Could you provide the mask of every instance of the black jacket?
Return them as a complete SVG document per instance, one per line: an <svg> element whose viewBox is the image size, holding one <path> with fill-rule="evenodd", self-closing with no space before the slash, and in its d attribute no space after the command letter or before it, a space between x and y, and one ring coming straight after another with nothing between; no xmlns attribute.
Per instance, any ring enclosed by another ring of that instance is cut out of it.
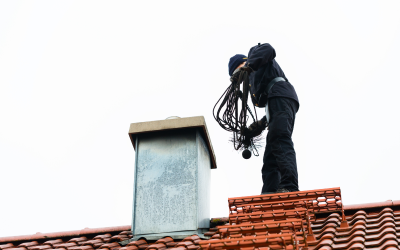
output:
<svg viewBox="0 0 400 250"><path fill-rule="evenodd" d="M266 43L257 45L251 48L248 55L248 60L246 64L255 71L251 73L249 78L250 88L253 104L259 107L264 107L266 103L267 99L274 97L284 97L294 99L299 105L299 101L295 89L289 82L279 65L274 59L276 55L274 48L270 44ZM287 81L277 82L268 93L265 93L267 84L276 77L282 77Z"/></svg>

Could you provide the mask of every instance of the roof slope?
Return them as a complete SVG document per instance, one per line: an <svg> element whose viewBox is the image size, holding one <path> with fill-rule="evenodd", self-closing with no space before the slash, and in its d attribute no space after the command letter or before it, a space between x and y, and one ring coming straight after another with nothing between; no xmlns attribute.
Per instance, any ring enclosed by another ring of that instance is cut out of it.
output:
<svg viewBox="0 0 400 250"><path fill-rule="evenodd" d="M388 201L384 202L356 205L344 206L345 212L345 218L343 220L341 211L321 211L321 213L316 213L311 221L311 230L314 237L307 238L308 246L308 250L319 249L323 250L338 249L399 249L400 237L400 201ZM75 231L45 234L37 234L25 236L6 237L0 238L0 250L77 250L93 250L97 249L108 250L162 250L166 249L193 250L199 250L201 239L196 235L178 241L168 237L154 241L139 240L130 242L132 235L129 226L114 227L94 229L87 229ZM216 240L220 240L222 236L218 233L217 228L212 228L204 235ZM348 226L343 226L343 221L347 221ZM294 193L288 193L285 195L299 195ZM226 218L219 221L227 222Z"/></svg>
<svg viewBox="0 0 400 250"><path fill-rule="evenodd" d="M7 250L93 250L97 249L104 250L135 250L177 248L191 250L196 250L200 248L198 243L201 239L196 235L178 241L174 241L171 237L166 237L155 242L148 242L142 239L137 241L130 242L132 235L130 228L132 226L122 226L120 227L113 227L92 229L44 234L38 234L21 236L7 237L0 238L0 250L6 249Z"/></svg>

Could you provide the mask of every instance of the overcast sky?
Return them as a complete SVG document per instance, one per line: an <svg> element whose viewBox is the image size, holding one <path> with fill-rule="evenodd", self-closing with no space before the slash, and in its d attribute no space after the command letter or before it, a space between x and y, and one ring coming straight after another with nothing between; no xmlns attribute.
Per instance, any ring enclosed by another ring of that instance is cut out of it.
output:
<svg viewBox="0 0 400 250"><path fill-rule="evenodd" d="M128 136L129 123L166 119L170 116L188 117L201 115L205 117L217 159L218 169L212 171L211 217L228 216L227 197L259 194L262 186L261 174L262 156L244 160L228 141L231 134L221 129L212 117L212 107L229 84L228 59L236 53L247 54L250 48L258 43L270 43L276 50L276 59L295 88L300 100L293 137L297 154L300 190L341 187L344 205L400 199L398 183L400 138L399 94L400 20L398 1L259 1L0 1L0 236L9 236L131 224L134 162L134 151Z"/></svg>

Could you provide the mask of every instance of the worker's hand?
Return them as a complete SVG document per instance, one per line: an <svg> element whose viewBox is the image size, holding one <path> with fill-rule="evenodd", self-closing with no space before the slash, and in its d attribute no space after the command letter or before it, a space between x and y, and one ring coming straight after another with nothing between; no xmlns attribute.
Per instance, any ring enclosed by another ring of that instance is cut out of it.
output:
<svg viewBox="0 0 400 250"><path fill-rule="evenodd" d="M253 70L251 67L247 66L242 66L244 67L237 68L233 73L230 79L232 83L233 82L237 82L241 73L245 72L249 72L247 73L249 74L254 71Z"/></svg>
<svg viewBox="0 0 400 250"><path fill-rule="evenodd" d="M264 131L267 126L266 118L264 118L260 120L252 123L246 131L247 132L247 136L254 137L255 137L259 135Z"/></svg>
<svg viewBox="0 0 400 250"><path fill-rule="evenodd" d="M237 82L239 78L239 76L241 72L241 71L237 69L238 70L235 70L230 79L232 83L233 82Z"/></svg>
<svg viewBox="0 0 400 250"><path fill-rule="evenodd" d="M265 129L267 124L266 125L266 121L260 120L255 122L254 122L249 126L249 130L251 131L260 129L264 130Z"/></svg>
<svg viewBox="0 0 400 250"><path fill-rule="evenodd" d="M241 71L245 71L249 73L249 74L254 71L251 67L247 66L244 66L240 68Z"/></svg>

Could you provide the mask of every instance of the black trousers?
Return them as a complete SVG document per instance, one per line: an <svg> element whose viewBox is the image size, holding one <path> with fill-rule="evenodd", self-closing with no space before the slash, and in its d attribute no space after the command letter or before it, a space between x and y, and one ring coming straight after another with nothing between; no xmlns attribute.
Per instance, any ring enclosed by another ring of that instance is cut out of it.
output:
<svg viewBox="0 0 400 250"><path fill-rule="evenodd" d="M266 139L267 143L263 159L262 175L263 183L262 193L275 192L280 188L284 188L290 191L299 191L298 184L298 177L296 160L296 156L292 139L292 134L295 121L295 116L298 109L298 103L290 98L276 97L268 99L268 102L270 117L268 134Z"/></svg>

